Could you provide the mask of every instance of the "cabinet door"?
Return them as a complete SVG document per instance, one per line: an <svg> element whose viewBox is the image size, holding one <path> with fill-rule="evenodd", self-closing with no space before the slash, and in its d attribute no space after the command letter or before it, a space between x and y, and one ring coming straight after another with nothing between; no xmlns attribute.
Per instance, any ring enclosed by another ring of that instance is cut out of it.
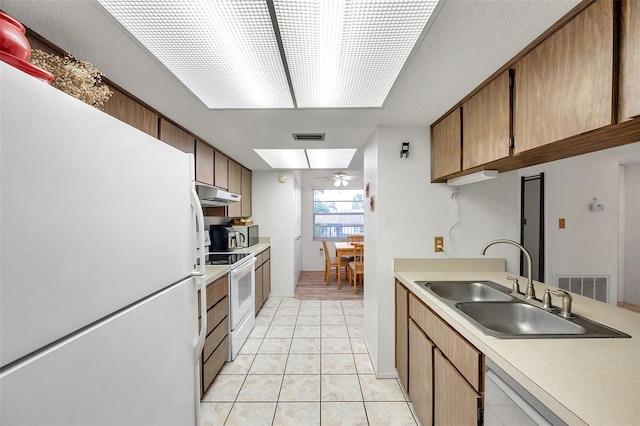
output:
<svg viewBox="0 0 640 426"><path fill-rule="evenodd" d="M252 171L242 167L242 171L241 186L242 190L241 207L241 213L242 217L250 217L252 214Z"/></svg>
<svg viewBox="0 0 640 426"><path fill-rule="evenodd" d="M214 159L214 185L220 188L228 189L228 157L220 152L215 150Z"/></svg>
<svg viewBox="0 0 640 426"><path fill-rule="evenodd" d="M409 348L408 337L408 290L396 280L395 303L395 364L401 383L407 392L409 392L408 367L408 352Z"/></svg>
<svg viewBox="0 0 640 426"><path fill-rule="evenodd" d="M409 371L410 397L417 415L422 425L427 426L433 424L433 400L434 396L433 377L433 353L434 347L432 343L413 321L409 320L408 332L409 354ZM456 424L454 423L435 423L438 424Z"/></svg>
<svg viewBox="0 0 640 426"><path fill-rule="evenodd" d="M113 95L105 104L103 110L106 113L156 138L158 137L158 115L134 100L117 89L111 88Z"/></svg>
<svg viewBox="0 0 640 426"><path fill-rule="evenodd" d="M461 170L461 157L462 153L461 136L461 113L459 108L431 127L431 170L432 180L438 179Z"/></svg>
<svg viewBox="0 0 640 426"><path fill-rule="evenodd" d="M210 185L214 185L214 149L207 144L199 140L196 140L195 161L196 171L195 169L196 181Z"/></svg>
<svg viewBox="0 0 640 426"><path fill-rule="evenodd" d="M160 121L160 131L159 138L164 142L186 153L194 153L195 145L195 138L191 135L180 128L161 118Z"/></svg>
<svg viewBox="0 0 640 426"><path fill-rule="evenodd" d="M464 145L463 154L463 169L468 169L507 157L511 154L509 149L510 127L510 84L509 71L507 70L463 104L462 113L462 128Z"/></svg>
<svg viewBox="0 0 640 426"><path fill-rule="evenodd" d="M261 265L255 269L255 313L257 314L261 307L263 303L263 266Z"/></svg>
<svg viewBox="0 0 640 426"><path fill-rule="evenodd" d="M515 152L519 153L612 124L613 58L613 2L599 1L592 4L524 57L516 64L515 101Z"/></svg>
<svg viewBox="0 0 640 426"><path fill-rule="evenodd" d="M442 354L438 349L434 349L434 424L439 425L475 425L482 424L479 415L482 404L481 396L474 390Z"/></svg>
<svg viewBox="0 0 640 426"><path fill-rule="evenodd" d="M233 160L229 159L228 164L228 188L230 192L241 194L242 188L242 166ZM228 208L227 217L240 217L242 212L241 207L242 199L241 202L232 203L228 205L227 210Z"/></svg>
<svg viewBox="0 0 640 426"><path fill-rule="evenodd" d="M271 285L271 275L270 260L271 259L267 258L263 265L263 271L262 275L263 283L263 304L268 298L270 293Z"/></svg>
<svg viewBox="0 0 640 426"><path fill-rule="evenodd" d="M622 13L620 47L619 114L619 121L621 122L633 117L640 115L640 3L636 0L626 0L621 3Z"/></svg>

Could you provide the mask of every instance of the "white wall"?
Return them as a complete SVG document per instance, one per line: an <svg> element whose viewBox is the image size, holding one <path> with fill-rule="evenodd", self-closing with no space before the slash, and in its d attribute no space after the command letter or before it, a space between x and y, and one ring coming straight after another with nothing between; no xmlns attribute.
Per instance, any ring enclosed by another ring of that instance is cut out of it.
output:
<svg viewBox="0 0 640 426"><path fill-rule="evenodd" d="M366 252L364 301L365 307L365 339L370 352L376 373L379 377L392 377L396 374L394 364L394 294L393 258L479 257L482 246L489 240L503 238L519 240L518 189L517 173L505 173L494 180L462 187L456 198L459 203L459 221L452 231L450 240L446 232L455 220L455 204L450 195L454 189L444 184L430 184L430 156L428 127L379 127L376 136L365 146L364 161L364 181L370 183L371 192L376 198L376 211L365 213ZM517 274L519 268L519 253L515 248L506 245L491 247L488 256L506 258L508 270ZM433 253L433 240L434 236L445 236L446 253ZM410 141L410 158L400 158L399 154L402 141Z"/></svg>
<svg viewBox="0 0 640 426"><path fill-rule="evenodd" d="M259 225L260 236L271 237L271 295L275 297L290 297L294 295L296 283L294 279L294 246L295 234L294 201L294 181L293 172L283 172L288 175L288 180L284 183L278 182L279 171L253 171L252 176L252 218L255 224Z"/></svg>
<svg viewBox="0 0 640 426"><path fill-rule="evenodd" d="M570 158L527 168L518 171L518 176L530 176L545 172L545 283L555 285L557 275L608 275L610 279L609 301L615 304L618 299L618 286L619 190L619 164L626 159L638 155L640 144L634 144ZM589 205L595 196L605 207L604 212L590 212ZM627 239L638 240L640 236L637 227L634 234L626 233ZM566 218L566 229L559 229L558 222L559 218ZM520 190L518 185L518 200Z"/></svg>
<svg viewBox="0 0 640 426"><path fill-rule="evenodd" d="M302 197L302 271L324 271L325 264L324 255L319 252L322 247L322 240L313 240L313 189L334 189L332 179L326 179L334 174L336 170L309 170L300 172L301 177ZM347 188L363 188L361 172L345 170L346 173L354 178L349 184Z"/></svg>

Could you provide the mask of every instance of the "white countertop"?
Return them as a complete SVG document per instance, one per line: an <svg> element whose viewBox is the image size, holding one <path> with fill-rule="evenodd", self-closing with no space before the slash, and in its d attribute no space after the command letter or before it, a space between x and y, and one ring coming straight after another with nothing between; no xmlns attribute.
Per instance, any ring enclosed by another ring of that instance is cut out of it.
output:
<svg viewBox="0 0 640 426"><path fill-rule="evenodd" d="M225 275L229 272L230 268L228 265L208 265L205 267L206 271L206 279L207 285L214 281ZM257 254L265 250L271 246L267 243L258 243L250 247L237 249L228 254L237 253L252 253Z"/></svg>
<svg viewBox="0 0 640 426"><path fill-rule="evenodd" d="M478 259L444 259L440 264L435 260L406 260L396 259L395 277L462 335L539 400L568 424L611 425L640 425L640 315L636 313L572 293L573 299L573 312L629 334L633 338L504 339L487 336L443 301L416 285L414 281L490 280L511 289L511 282L506 279L508 275L500 265L488 263L485 268ZM536 294L541 295L547 286L542 283L535 282ZM522 290L526 287L527 278L519 277ZM442 269L452 269L448 273Z"/></svg>

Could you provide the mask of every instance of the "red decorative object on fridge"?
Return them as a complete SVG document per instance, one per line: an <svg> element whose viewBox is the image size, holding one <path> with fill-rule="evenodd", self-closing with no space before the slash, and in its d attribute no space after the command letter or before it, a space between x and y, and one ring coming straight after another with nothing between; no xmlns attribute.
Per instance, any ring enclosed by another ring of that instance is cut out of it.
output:
<svg viewBox="0 0 640 426"><path fill-rule="evenodd" d="M29 63L31 56L31 47L25 35L26 31L22 24L4 13L0 12L0 60L21 70L49 84L55 78L52 74Z"/></svg>

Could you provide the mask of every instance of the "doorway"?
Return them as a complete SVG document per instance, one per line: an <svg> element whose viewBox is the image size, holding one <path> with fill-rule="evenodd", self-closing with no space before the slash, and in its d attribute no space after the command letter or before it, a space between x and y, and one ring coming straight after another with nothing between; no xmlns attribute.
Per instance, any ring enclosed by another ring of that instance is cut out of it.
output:
<svg viewBox="0 0 640 426"><path fill-rule="evenodd" d="M521 177L521 229L520 242L527 250L531 254L532 262L532 279L537 281L544 282L544 172L538 175L526 177ZM526 260L521 252L520 259L520 276L524 275Z"/></svg>

